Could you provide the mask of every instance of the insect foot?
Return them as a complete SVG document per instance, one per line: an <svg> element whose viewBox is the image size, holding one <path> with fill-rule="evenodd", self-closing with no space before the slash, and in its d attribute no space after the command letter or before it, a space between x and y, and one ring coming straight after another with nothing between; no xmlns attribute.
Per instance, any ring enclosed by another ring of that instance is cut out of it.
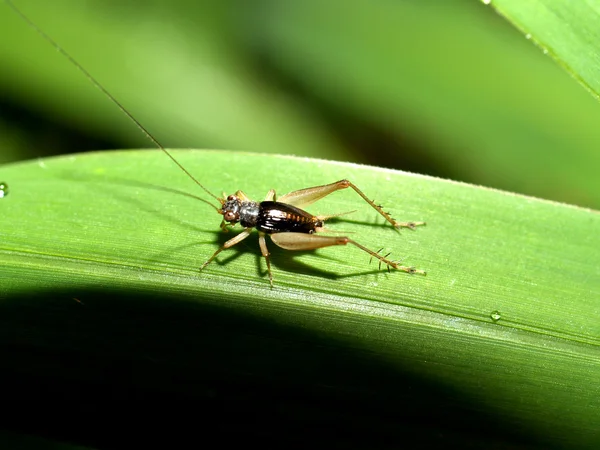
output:
<svg viewBox="0 0 600 450"><path fill-rule="evenodd" d="M383 256L379 253L383 250L381 249L376 252L369 249L363 246L357 242L348 238L343 237L341 243L346 244L351 244L371 255L371 262L373 257L379 260L379 269L381 269L381 263L386 264L389 272L389 267L411 274L415 274L426 275L425 271L417 269L414 267L404 266L399 264L398 262L387 259L390 253Z"/></svg>
<svg viewBox="0 0 600 450"><path fill-rule="evenodd" d="M413 230L418 226L425 226L427 222L399 222L394 219L391 220L393 220L392 225L396 228L408 228L412 230Z"/></svg>

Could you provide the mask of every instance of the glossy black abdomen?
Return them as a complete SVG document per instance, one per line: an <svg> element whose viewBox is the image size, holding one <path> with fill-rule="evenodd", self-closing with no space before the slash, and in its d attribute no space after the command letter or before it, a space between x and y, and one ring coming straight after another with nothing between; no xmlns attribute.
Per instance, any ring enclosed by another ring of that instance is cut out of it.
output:
<svg viewBox="0 0 600 450"><path fill-rule="evenodd" d="M292 232L311 233L315 232L315 228L323 224L309 213L293 206L283 203L271 201L262 201L260 205L256 226L258 230L267 233Z"/></svg>

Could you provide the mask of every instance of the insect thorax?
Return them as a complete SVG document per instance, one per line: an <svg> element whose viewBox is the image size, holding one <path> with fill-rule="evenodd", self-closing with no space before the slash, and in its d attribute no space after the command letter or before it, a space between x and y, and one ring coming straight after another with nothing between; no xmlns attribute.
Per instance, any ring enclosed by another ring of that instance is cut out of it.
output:
<svg viewBox="0 0 600 450"><path fill-rule="evenodd" d="M243 227L255 227L256 225L259 213L260 207L259 203L255 202L241 202L239 211L240 223Z"/></svg>

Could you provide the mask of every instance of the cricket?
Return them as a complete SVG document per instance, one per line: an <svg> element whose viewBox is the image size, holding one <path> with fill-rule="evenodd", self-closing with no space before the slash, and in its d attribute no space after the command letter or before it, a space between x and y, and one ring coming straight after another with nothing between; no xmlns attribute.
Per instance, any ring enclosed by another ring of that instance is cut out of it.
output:
<svg viewBox="0 0 600 450"><path fill-rule="evenodd" d="M413 230L419 226L425 226L425 222L398 222L378 204L365 195L354 183L345 179L328 184L297 190L278 197L274 189L269 190L264 200L259 202L252 200L241 190L222 198L212 193L177 160L117 99L63 48L15 6L11 0L5 0L6 4L27 24L60 53L117 107L122 113L140 129L142 133L208 195L217 202L218 206L211 204L218 214L222 216L220 227L225 233L239 223L242 228L241 232L224 243L201 265L200 270L204 270L221 252L238 244L250 236L255 228L258 233L258 241L261 253L265 259L270 284L273 288L273 278L266 236L269 235L272 242L282 249L293 251L308 251L333 246L350 244L379 261L379 270L383 264L388 270L393 269L412 274L426 275L425 271L409 266L402 265L397 261L388 258L390 254L381 255L382 249L374 251L345 236L335 236L318 234L332 231L325 227L325 221L348 213L325 215L313 215L303 209L339 190L350 188L364 201L396 229L407 228Z"/></svg>

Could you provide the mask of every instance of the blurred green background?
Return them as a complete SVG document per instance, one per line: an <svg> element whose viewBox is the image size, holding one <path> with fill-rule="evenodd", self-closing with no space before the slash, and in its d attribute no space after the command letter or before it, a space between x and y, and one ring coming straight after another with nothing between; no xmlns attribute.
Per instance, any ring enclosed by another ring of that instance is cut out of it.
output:
<svg viewBox="0 0 600 450"><path fill-rule="evenodd" d="M489 7L475 0L348 1L212 0L128 1L116 0L14 0L18 6L93 75L166 147L216 148L292 154L365 163L423 173L600 209L600 110L595 99L548 56ZM0 163L86 150L151 147L149 141L88 80L4 4L0 3ZM176 170L165 157L165 170Z"/></svg>

